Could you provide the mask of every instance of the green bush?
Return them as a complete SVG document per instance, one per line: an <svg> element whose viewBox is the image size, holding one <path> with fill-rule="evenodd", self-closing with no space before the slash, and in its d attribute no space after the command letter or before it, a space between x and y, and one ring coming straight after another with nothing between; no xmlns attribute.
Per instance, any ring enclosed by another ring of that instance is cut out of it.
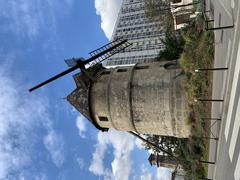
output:
<svg viewBox="0 0 240 180"><path fill-rule="evenodd" d="M203 31L203 20L201 16L198 16L196 20L187 27L183 29L181 33L185 43L182 53L180 57L180 66L184 69L187 79L182 82L183 87L186 91L186 95L191 109L193 113L193 117L186 119L187 123L192 125L192 137L185 142L180 144L181 146L179 153L179 157L181 158L181 163L183 167L187 172L188 176L192 179L197 179L200 177L206 177L207 171L207 167L198 162L201 158L203 160L208 157L208 140L199 138L206 136L206 129L207 123L202 120L202 117L208 117L210 112L209 108L211 108L205 104L200 103L196 105L193 100L199 97L211 97L210 88L211 90L212 74L210 73L200 73L196 74L194 69L203 68L211 68L213 63L214 55L214 36L212 32L207 32Z"/></svg>
<svg viewBox="0 0 240 180"><path fill-rule="evenodd" d="M165 33L165 39L163 39L161 40L164 45L165 45L165 49L161 51L160 51L159 55L157 59L161 61L162 60L175 60L179 59L180 56L183 51L184 43L185 45L184 39L180 36L179 36L175 33L173 33L168 27Z"/></svg>

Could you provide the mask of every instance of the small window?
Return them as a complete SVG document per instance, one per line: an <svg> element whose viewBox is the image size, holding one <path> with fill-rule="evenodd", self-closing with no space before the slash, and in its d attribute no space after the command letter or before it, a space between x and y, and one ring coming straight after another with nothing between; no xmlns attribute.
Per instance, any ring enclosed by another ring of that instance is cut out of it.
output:
<svg viewBox="0 0 240 180"><path fill-rule="evenodd" d="M133 118L134 122L138 122L142 121L138 118L134 118L134 120Z"/></svg>
<svg viewBox="0 0 240 180"><path fill-rule="evenodd" d="M127 72L127 69L118 69L117 72Z"/></svg>
<svg viewBox="0 0 240 180"><path fill-rule="evenodd" d="M147 69L150 67L148 66L139 66L135 67L136 70Z"/></svg>
<svg viewBox="0 0 240 180"><path fill-rule="evenodd" d="M108 118L104 116L100 116L98 117L100 121L108 121Z"/></svg>
<svg viewBox="0 0 240 180"><path fill-rule="evenodd" d="M181 67L176 63L166 63L164 66L164 68L168 70L173 69L177 69Z"/></svg>
<svg viewBox="0 0 240 180"><path fill-rule="evenodd" d="M148 69L150 67L148 66L138 66L134 68L138 70L143 69Z"/></svg>
<svg viewBox="0 0 240 180"><path fill-rule="evenodd" d="M100 74L102 75L106 75L110 74L110 71L104 71Z"/></svg>

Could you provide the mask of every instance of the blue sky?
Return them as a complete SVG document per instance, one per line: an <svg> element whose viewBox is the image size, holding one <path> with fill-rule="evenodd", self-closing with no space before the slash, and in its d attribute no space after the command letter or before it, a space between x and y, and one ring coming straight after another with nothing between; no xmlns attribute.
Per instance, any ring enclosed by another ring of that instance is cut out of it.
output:
<svg viewBox="0 0 240 180"><path fill-rule="evenodd" d="M129 134L112 130L107 133L99 132L90 124L63 99L76 87L70 74L32 93L27 92L30 87L43 80L66 69L63 59L74 57L88 57L89 52L107 43L112 31L121 0L64 0L60 1L54 0L14 0L8 1L0 0L0 104L0 179L34 179L38 180L57 179L144 179L168 179L168 171L164 169L158 169L151 167L147 161L149 154L141 147L141 143Z"/></svg>

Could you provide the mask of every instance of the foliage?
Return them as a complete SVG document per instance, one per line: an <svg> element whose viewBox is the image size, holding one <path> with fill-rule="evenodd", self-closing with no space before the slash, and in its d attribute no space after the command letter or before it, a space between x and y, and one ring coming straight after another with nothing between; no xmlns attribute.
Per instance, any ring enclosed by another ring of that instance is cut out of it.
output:
<svg viewBox="0 0 240 180"><path fill-rule="evenodd" d="M167 151L178 157L179 162L186 172L189 179L197 179L200 177L206 177L207 171L207 166L200 163L199 160L208 160L208 150L209 140L200 137L205 137L209 136L209 123L202 120L205 117L210 117L211 111L211 104L205 104L201 103L195 104L193 102L196 97L211 97L212 73L203 73L195 74L195 69L202 68L211 68L213 63L214 55L214 36L212 32L207 32L203 31L203 18L199 15L194 22L180 32L185 42L180 60L180 64L185 73L186 79L182 84L185 90L191 112L186 120L191 126L191 137L187 139L178 139L173 137L155 136L157 135L152 136L148 135L147 139ZM152 148L148 144L144 144L146 149L150 149ZM152 149L152 150L156 152L160 151L157 149Z"/></svg>
<svg viewBox="0 0 240 180"><path fill-rule="evenodd" d="M158 58L157 56L157 60L164 60L162 61L169 60L174 60L179 59L181 54L183 51L184 43L184 39L179 35L175 33L172 33L168 28L165 33L165 39L162 40L162 42L165 46L165 49L161 51L160 52Z"/></svg>
<svg viewBox="0 0 240 180"><path fill-rule="evenodd" d="M188 173L190 177L194 178L206 175L207 171L207 167L200 164L197 160L208 160L208 147L209 141L206 139L202 139L198 137L205 137L209 136L209 122L202 121L204 117L210 117L211 113L211 104L194 103L194 99L200 97L211 98L212 78L212 73L206 72L196 74L194 69L203 68L211 68L213 63L214 57L214 34L210 32L203 31L203 18L199 15L194 22L188 27L182 30L182 35L184 39L185 43L184 49L180 60L180 64L184 70L187 78L183 85L185 89L189 105L192 111L192 115L191 119L192 123L192 137L189 139L188 146L189 149L184 149L182 153L183 156L184 168L189 169ZM191 156L191 160L189 157L185 157L186 153L183 152L187 152L187 156ZM191 161L195 160L194 162Z"/></svg>
<svg viewBox="0 0 240 180"><path fill-rule="evenodd" d="M158 20L160 20L165 15L168 13L169 13L170 2L169 1L161 0L145 0L145 13L148 18L153 21Z"/></svg>
<svg viewBox="0 0 240 180"><path fill-rule="evenodd" d="M160 23L161 21L161 26L165 28L163 29L166 29L170 27L173 31L173 18L170 9L170 0L145 0L145 14L148 19L153 22L159 21Z"/></svg>
<svg viewBox="0 0 240 180"><path fill-rule="evenodd" d="M157 146L163 149L171 154L173 154L173 156L176 152L177 148L179 144L179 139L174 137L163 136L155 135L145 135L147 136L147 140L153 143L159 145ZM159 152L159 149L155 148L156 147L151 147L149 144L145 143L144 144L146 150L152 149L155 152ZM166 155L168 154L162 153Z"/></svg>

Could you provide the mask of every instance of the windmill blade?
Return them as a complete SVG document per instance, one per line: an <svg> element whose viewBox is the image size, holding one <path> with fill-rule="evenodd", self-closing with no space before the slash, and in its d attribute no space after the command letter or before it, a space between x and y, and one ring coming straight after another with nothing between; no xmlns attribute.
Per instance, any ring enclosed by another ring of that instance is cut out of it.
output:
<svg viewBox="0 0 240 180"><path fill-rule="evenodd" d="M131 43L127 42L122 44L121 45L105 54L95 60L96 63L101 62L107 59L115 54L116 54L123 51L125 49L129 46L132 45Z"/></svg>
<svg viewBox="0 0 240 180"><path fill-rule="evenodd" d="M87 63L86 64L98 58L99 58L105 54L110 52L112 51L119 46L125 43L127 43L127 40L117 40L113 41L113 42L106 45L94 51L95 52L99 52L97 53L92 54L92 51L91 54L94 55L87 60L83 62Z"/></svg>
<svg viewBox="0 0 240 180"><path fill-rule="evenodd" d="M94 60L90 61L89 66L90 67L95 64L99 63L103 61L117 53L121 52L122 51L129 46L133 44L129 43L125 38L125 40L121 39L118 39L113 41L112 42L105 45L89 53L92 57L89 59L93 58Z"/></svg>
<svg viewBox="0 0 240 180"><path fill-rule="evenodd" d="M108 49L113 46L123 41L124 40L120 38L118 39L117 39L99 48L88 53L92 56L96 56L94 55L98 54L104 50Z"/></svg>
<svg viewBox="0 0 240 180"><path fill-rule="evenodd" d="M128 40L116 40L102 47L97 50L95 50L93 56L88 59L82 62L83 58L72 59L72 63L73 63L70 68L58 74L39 84L28 90L31 92L53 81L75 70L79 68L85 68L85 65L90 63L91 62L93 62L93 64L100 63L100 62L127 47L131 44L126 41ZM89 64L91 65L89 67L93 65ZM75 62L75 66L74 64ZM97 52L99 53L96 53Z"/></svg>
<svg viewBox="0 0 240 180"><path fill-rule="evenodd" d="M49 83L67 74L77 69L78 68L77 64L76 66L70 68L56 75L41 83L37 85L32 88L29 89L29 92L31 92Z"/></svg>

